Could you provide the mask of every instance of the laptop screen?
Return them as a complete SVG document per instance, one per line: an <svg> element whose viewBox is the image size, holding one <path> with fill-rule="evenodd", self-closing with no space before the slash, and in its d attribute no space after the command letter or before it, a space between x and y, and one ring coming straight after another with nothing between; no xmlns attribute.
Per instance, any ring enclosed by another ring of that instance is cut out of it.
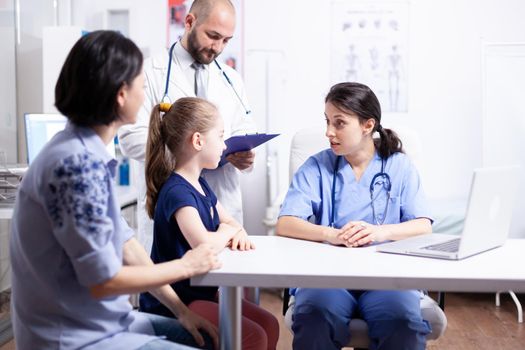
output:
<svg viewBox="0 0 525 350"><path fill-rule="evenodd" d="M65 117L59 114L25 114L24 118L25 120L25 134L27 150L27 155L28 163L31 164L47 142L57 133L65 128L67 121Z"/></svg>

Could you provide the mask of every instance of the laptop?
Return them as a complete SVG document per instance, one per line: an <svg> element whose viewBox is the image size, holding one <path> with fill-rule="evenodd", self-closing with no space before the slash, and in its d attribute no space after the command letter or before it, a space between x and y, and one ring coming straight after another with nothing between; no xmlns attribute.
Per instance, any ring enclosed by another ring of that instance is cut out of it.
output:
<svg viewBox="0 0 525 350"><path fill-rule="evenodd" d="M47 142L57 133L65 128L67 122L66 118L58 114L37 114L29 113L24 115L24 126L28 163L31 164ZM28 164L11 164L7 163L5 151L0 154L0 185L2 192L0 195L0 201L2 206L11 206L16 198L16 192L20 179L24 176L28 169Z"/></svg>
<svg viewBox="0 0 525 350"><path fill-rule="evenodd" d="M44 146L55 134L64 129L67 122L66 118L59 114L28 113L24 115L24 127L26 144L27 158L28 164L12 164L6 163L6 155L0 155L0 170L7 170L8 173L18 176L23 176L28 169L28 165L32 163Z"/></svg>
<svg viewBox="0 0 525 350"><path fill-rule="evenodd" d="M432 234L419 236L376 246L376 250L380 252L410 255L453 260L459 260L500 246L504 244L508 236L518 184L519 166L510 166L508 167L496 167L475 169L472 180L463 230L460 236L443 234Z"/></svg>
<svg viewBox="0 0 525 350"><path fill-rule="evenodd" d="M39 153L44 147L53 137L57 133L65 129L67 122L67 118L60 114L44 113L28 113L24 115L25 127L25 132L27 155L28 164L30 165L35 159ZM112 142L107 144L106 148L108 152L112 157L116 156L114 143Z"/></svg>

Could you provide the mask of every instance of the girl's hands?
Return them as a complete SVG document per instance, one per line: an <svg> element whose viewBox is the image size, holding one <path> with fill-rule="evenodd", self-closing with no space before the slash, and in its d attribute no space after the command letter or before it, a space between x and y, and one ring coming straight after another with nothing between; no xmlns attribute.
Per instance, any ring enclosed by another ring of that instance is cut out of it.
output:
<svg viewBox="0 0 525 350"><path fill-rule="evenodd" d="M226 245L226 246L231 248L233 250L242 250L242 251L246 250L255 249L255 245L250 241L247 232L241 227L237 225L233 225L228 223L220 223L219 228L220 232L226 232L231 238Z"/></svg>
<svg viewBox="0 0 525 350"><path fill-rule="evenodd" d="M232 250L237 250L237 249L242 251L246 250L255 249L255 245L250 241L247 232L243 229L245 228L240 228L236 234L235 234L231 240L229 245Z"/></svg>
<svg viewBox="0 0 525 350"><path fill-rule="evenodd" d="M363 221L351 221L341 228L342 232L340 236L346 246L351 247L357 247L362 246L376 242L381 242L387 240L388 233L384 226L377 225L373 225Z"/></svg>

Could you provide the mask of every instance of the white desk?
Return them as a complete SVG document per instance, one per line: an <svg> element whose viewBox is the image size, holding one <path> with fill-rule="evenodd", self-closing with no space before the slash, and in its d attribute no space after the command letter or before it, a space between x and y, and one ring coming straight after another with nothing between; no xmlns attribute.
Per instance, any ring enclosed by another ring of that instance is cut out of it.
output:
<svg viewBox="0 0 525 350"><path fill-rule="evenodd" d="M525 291L525 269L522 257L525 253L525 240L511 239L502 247L459 261L452 261L379 253L375 251L375 247L357 248L347 248L288 238L267 236L251 236L257 250L246 252L232 251L227 249L220 253L222 268L191 279L192 285L213 286L221 286L220 311L221 349L241 349L240 337L241 319L241 287L289 287L379 289L425 289L431 291L492 292L503 290Z"/></svg>

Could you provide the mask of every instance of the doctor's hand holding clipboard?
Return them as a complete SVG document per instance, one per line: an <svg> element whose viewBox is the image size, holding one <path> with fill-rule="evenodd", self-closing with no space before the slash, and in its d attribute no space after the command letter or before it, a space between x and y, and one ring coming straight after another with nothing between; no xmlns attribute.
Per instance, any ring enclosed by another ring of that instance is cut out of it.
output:
<svg viewBox="0 0 525 350"><path fill-rule="evenodd" d="M256 134L250 134L234 136L231 137L224 142L228 148L224 151L218 166L222 166L229 162L235 167L240 170L244 170L253 165L255 154L252 149L280 135L278 134L254 133Z"/></svg>

